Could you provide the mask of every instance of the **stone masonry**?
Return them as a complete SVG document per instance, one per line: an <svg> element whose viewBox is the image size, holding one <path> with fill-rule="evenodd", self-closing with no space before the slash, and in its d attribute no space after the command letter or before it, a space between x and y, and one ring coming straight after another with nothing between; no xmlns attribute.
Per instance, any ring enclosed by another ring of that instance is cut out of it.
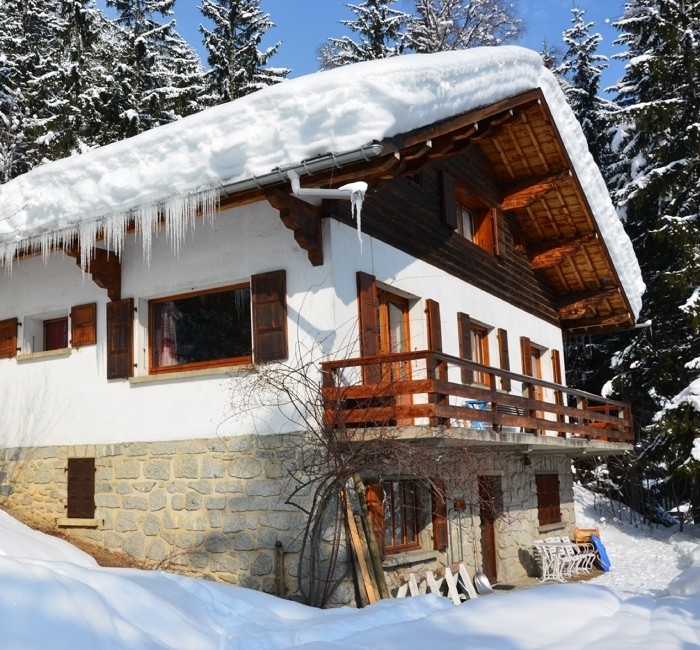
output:
<svg viewBox="0 0 700 650"><path fill-rule="evenodd" d="M0 450L0 505L36 518L114 550L123 551L145 567L172 569L286 597L299 597L298 566L300 539L306 520L301 509L285 502L293 487L289 472L297 463L302 434L291 434L106 445L86 445ZM564 456L534 456L527 467L518 454L489 454L479 464L479 474L499 475L504 508L496 524L498 577L509 581L538 571L531 552L533 540L553 534L571 534L575 525L570 461ZM479 507L472 497L462 511L449 508L450 545L446 553L408 553L388 557L384 564L389 582L395 588L408 573L464 561L472 574L480 569ZM65 517L67 458L95 458L95 520L72 520ZM562 522L554 527L538 527L535 473L557 473L560 484ZM352 584L346 583L337 592L333 604L354 603ZM474 484L468 491L478 495L477 476L472 477Z"/></svg>

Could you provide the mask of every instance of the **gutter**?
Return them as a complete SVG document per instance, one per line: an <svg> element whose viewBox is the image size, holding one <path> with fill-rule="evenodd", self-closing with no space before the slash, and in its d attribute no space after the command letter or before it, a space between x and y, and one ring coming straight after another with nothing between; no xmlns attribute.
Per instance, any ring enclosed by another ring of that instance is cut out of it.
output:
<svg viewBox="0 0 700 650"><path fill-rule="evenodd" d="M380 155L384 147L378 143L372 143L350 151L337 154L332 153L295 164L278 167L266 174L231 183L223 183L220 188L223 196L228 197L236 193L263 187L282 182L291 182L293 193L300 197L309 199L338 198L351 199L351 189L328 190L301 188L299 184L299 178L303 175L311 175L347 165L364 160L368 161Z"/></svg>

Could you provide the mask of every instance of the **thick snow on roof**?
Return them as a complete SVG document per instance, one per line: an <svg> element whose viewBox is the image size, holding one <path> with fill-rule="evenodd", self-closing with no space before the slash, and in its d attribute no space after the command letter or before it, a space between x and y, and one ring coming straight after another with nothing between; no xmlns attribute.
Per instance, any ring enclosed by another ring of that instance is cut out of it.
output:
<svg viewBox="0 0 700 650"><path fill-rule="evenodd" d="M100 149L38 167L0 187L0 263L10 263L15 251L44 250L78 236L84 264L100 227L106 229L106 244L119 250L127 218L134 218L143 233L146 248L159 210L171 221L175 243L182 220L198 209L213 211L217 188L272 173L279 168L319 156L342 153L538 87L542 89L594 213L635 315L639 312L644 287L631 243L623 230L599 172L590 155L585 138L558 85L536 52L510 46L482 48L426 55L410 55L352 65L291 80Z"/></svg>

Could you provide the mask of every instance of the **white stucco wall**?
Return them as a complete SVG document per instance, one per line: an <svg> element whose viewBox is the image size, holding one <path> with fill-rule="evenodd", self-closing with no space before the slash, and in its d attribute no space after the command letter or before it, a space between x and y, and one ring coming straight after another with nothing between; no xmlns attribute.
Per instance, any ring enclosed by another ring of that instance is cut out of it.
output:
<svg viewBox="0 0 700 650"><path fill-rule="evenodd" d="M287 272L289 349L291 359L311 354L314 359L354 356L358 353L357 336L356 271L372 273L380 283L411 298L410 332L412 349L426 348L425 298L440 302L444 351L458 356L457 311L464 311L473 319L493 327L490 333L491 364L498 365L497 327L508 328L512 371L520 371L519 336L527 336L540 347L563 349L560 330L441 271L364 235L361 251L356 231L332 220L324 224L324 266L314 267L266 201L220 213L212 225L198 221L193 237L188 235L177 257L162 232L154 238L151 259L144 260L139 235L128 237L122 260L122 296L135 298L135 377L132 381L106 379L105 334L105 306L108 294L80 271L72 258L56 253L45 263L39 256L15 263L11 274L0 275L0 320L16 316L23 324L68 314L70 306L97 301L97 343L62 355L26 357L41 344L31 340L32 327L18 328L22 357L0 360L0 447L176 440L295 429L286 419L231 409L230 382L226 371L148 377L146 362L148 299L249 281L252 274L281 269ZM551 365L543 363L544 379L551 379ZM250 369L241 367L234 374L240 378L250 373Z"/></svg>

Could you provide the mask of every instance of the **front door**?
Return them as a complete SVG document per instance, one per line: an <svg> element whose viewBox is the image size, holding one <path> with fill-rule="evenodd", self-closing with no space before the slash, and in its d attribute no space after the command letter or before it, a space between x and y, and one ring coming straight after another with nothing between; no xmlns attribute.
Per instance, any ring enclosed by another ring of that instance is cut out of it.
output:
<svg viewBox="0 0 700 650"><path fill-rule="evenodd" d="M491 582L495 582L498 576L497 571L497 558L496 521L501 508L502 496L500 476L478 476L478 482L480 510L481 554L482 560L482 571Z"/></svg>

